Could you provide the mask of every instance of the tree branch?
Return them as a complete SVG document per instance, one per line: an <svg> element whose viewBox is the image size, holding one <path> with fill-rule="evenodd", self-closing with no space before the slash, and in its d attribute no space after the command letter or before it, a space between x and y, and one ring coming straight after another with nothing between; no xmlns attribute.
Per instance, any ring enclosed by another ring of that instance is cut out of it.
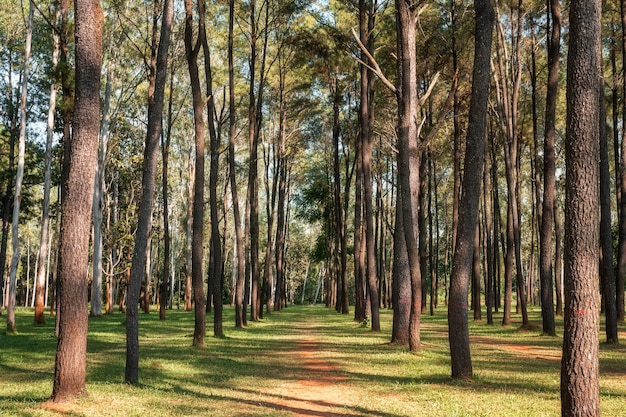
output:
<svg viewBox="0 0 626 417"><path fill-rule="evenodd" d="M383 73L377 62L373 56L369 51L366 46L362 43L359 37L353 27L351 30L354 37L358 45L360 50L365 54L371 63L371 66L367 64L357 57L356 60L367 67L382 81L384 85L388 88L395 94L397 90L395 86Z"/></svg>

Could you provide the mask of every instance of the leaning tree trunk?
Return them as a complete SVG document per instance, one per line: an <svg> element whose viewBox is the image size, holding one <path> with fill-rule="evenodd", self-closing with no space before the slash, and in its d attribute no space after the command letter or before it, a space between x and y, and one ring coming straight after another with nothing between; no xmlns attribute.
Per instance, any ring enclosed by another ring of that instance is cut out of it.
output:
<svg viewBox="0 0 626 417"><path fill-rule="evenodd" d="M464 379L473 377L469 338L467 297L472 267L472 260L474 249L474 238L478 216L478 205L480 194L480 181L474 180L482 176L486 130L486 120L489 91L492 33L495 15L489 0L476 0L474 5L476 14L475 29L475 48L472 92L470 104L464 172L472 174L464 175L462 187L463 191L459 206L465 208L460 211L457 238L454 251L452 270L450 280L450 299L448 310L449 336L452 371L452 378Z"/></svg>
<svg viewBox="0 0 626 417"><path fill-rule="evenodd" d="M29 1L29 11L28 24L25 48L24 65L22 80L20 106L20 133L18 147L18 161L15 191L13 205L12 228L12 246L13 252L10 269L10 276L7 309L7 331L12 333L16 331L15 314L17 273L20 255L19 246L19 215L22 192L22 186L24 174L25 147L26 137L26 112L27 90L29 74L29 63L31 50L34 12L34 7L33 0Z"/></svg>
<svg viewBox="0 0 626 417"><path fill-rule="evenodd" d="M598 221L599 193L598 156L599 152L600 114L598 106L603 86L601 75L601 25L602 5L600 0L573 0L570 7L570 36L567 71L566 175L565 240L565 308L563 350L561 366L561 409L563 417L576 416L600 416L598 341L599 334L598 293L599 226Z"/></svg>
<svg viewBox="0 0 626 417"><path fill-rule="evenodd" d="M52 396L53 402L60 402L81 394L85 388L87 333L88 324L87 307L87 270L92 208L92 199L97 156L100 114L100 74L102 59L102 28L104 17L98 0L75 0L75 84L76 88L73 123L73 137L65 146L62 180L61 228L59 247L59 331Z"/></svg>
<svg viewBox="0 0 626 417"><path fill-rule="evenodd" d="M148 106L148 122L144 155L142 179L142 193L138 211L138 222L131 267L131 273L127 291L126 328L126 358L125 379L127 383L134 384L138 383L139 355L138 328L138 301L142 279L146 274L146 258L152 226L152 210L155 186L159 143L162 130L162 120L165 86L167 75L167 63L169 42L173 17L173 0L165 0L162 24L156 62L156 73L153 99Z"/></svg>

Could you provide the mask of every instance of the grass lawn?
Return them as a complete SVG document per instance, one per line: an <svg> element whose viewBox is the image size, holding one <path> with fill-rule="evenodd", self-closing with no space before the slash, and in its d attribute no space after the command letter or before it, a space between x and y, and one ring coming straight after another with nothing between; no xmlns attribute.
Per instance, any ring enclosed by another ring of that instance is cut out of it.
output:
<svg viewBox="0 0 626 417"><path fill-rule="evenodd" d="M471 381L451 380L445 308L440 308L434 316L422 315L422 353L414 356L401 347L389 345L392 313L382 310L382 333L375 334L352 320L352 316L342 316L322 307L290 307L242 330L234 329L234 309L225 308L225 339L207 337L204 349L192 348L193 313L175 310L167 312L167 320L160 323L157 312L140 316L140 384L134 387L123 384L125 357L124 315L119 313L89 320L87 395L66 404L54 405L45 402L51 393L56 342L53 319L44 326L34 325L32 309L17 309L17 335L0 332L0 416L294 416L358 415L363 416L560 416L559 385L561 339L542 336L537 332L519 331L519 322L509 327L472 322L470 327L475 378ZM604 416L626 416L626 345L611 346L601 343L601 407ZM531 308L531 321L540 324L539 311ZM620 338L626 344L626 328L622 324ZM212 317L208 317L208 335L212 334ZM562 335L562 319L556 331Z"/></svg>

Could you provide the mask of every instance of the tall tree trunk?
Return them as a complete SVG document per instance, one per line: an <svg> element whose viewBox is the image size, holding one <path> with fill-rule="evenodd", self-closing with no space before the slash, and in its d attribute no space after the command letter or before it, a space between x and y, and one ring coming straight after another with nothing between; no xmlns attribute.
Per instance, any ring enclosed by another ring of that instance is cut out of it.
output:
<svg viewBox="0 0 626 417"><path fill-rule="evenodd" d="M11 226L11 199L13 191L13 175L9 175L7 182L2 204L2 235L0 245L0 314L3 308L6 304L5 291L5 274L8 237ZM10 104L9 108L11 113L10 118L9 144L8 159L8 170L11 174L15 168L15 143L17 127L17 114L16 107L13 102L13 84L12 80L13 64L9 54L8 90L8 100Z"/></svg>
<svg viewBox="0 0 626 417"><path fill-rule="evenodd" d="M257 125L259 122L257 118L256 103L257 99L255 92L257 49L257 41L258 35L257 31L256 0L250 0L250 46L249 69L250 79L249 84L248 127L250 154L248 178L248 197L250 208L249 214L250 264L250 269L252 281L250 293L251 303L251 321L258 321L260 308L258 299L259 293L259 231L258 194L258 150L259 138L257 134Z"/></svg>
<svg viewBox="0 0 626 417"><path fill-rule="evenodd" d="M562 238L561 240L562 231L557 201L555 201L554 209L555 239L555 275L556 297L556 316L563 316L563 261Z"/></svg>
<svg viewBox="0 0 626 417"><path fill-rule="evenodd" d="M600 416L598 340L599 335L598 294L599 225L597 212L599 205L599 185L598 164L600 121L598 106L603 86L601 75L601 31L602 1L573 0L570 6L570 38L568 52L567 77L566 176L565 239L565 313L563 347L561 367L561 411L563 417L576 416Z"/></svg>
<svg viewBox="0 0 626 417"><path fill-rule="evenodd" d="M469 113L469 118L464 165L464 172L473 174L464 176L462 187L463 191L459 205L465 209L460 212L459 225L450 280L450 300L448 311L449 336L452 371L452 377L461 379L472 378L473 375L469 339L467 298L474 247L474 238L478 216L478 205L480 193L480 181L474 181L482 176L486 130L486 120L489 91L491 46L494 21L494 12L489 0L476 0L474 6L476 15L475 22L475 47L472 92Z"/></svg>
<svg viewBox="0 0 626 417"><path fill-rule="evenodd" d="M73 122L73 138L65 144L65 156L63 164L61 206L61 227L59 247L59 334L56 354L53 389L51 399L56 403L81 394L85 388L87 333L88 324L87 307L87 271L93 188L97 157L100 113L100 74L102 59L102 37L103 13L98 0L75 0L75 78L76 92ZM68 11L68 3L62 4L62 8Z"/></svg>
<svg viewBox="0 0 626 417"><path fill-rule="evenodd" d="M193 147L190 146L188 150L188 169L187 200L186 237L186 257L185 280L185 288L184 307L185 311L191 311L193 302L192 297L192 256L193 234L193 197L195 170L195 161L193 157Z"/></svg>
<svg viewBox="0 0 626 417"><path fill-rule="evenodd" d="M480 297L481 287L480 262L480 237L479 216L477 213L476 230L474 236L474 246L472 260L472 307L474 320L482 320L481 311L481 295ZM478 198L480 201L480 187L478 193Z"/></svg>
<svg viewBox="0 0 626 417"><path fill-rule="evenodd" d="M286 206L287 202L286 198L287 176L287 160L285 140L286 117L285 98L285 82L286 74L288 70L284 64L284 59L281 51L279 71L279 125L277 141L275 148L277 164L278 186L277 218L275 258L276 270L276 288L274 300L274 310L277 311L282 309L284 305L283 300L284 293L283 287L286 283L285 253L286 249L285 243L286 237Z"/></svg>
<svg viewBox="0 0 626 417"><path fill-rule="evenodd" d="M32 0L29 3L29 13L25 47L24 63L22 79L20 106L20 133L18 145L18 160L14 199L13 204L12 227L12 245L13 253L10 268L10 276L7 309L7 331L13 333L16 331L15 315L16 295L17 271L20 259L19 242L19 215L22 193L22 187L24 172L27 115L26 111L27 97L27 91L29 76L29 64L31 51L34 11L35 7Z"/></svg>
<svg viewBox="0 0 626 417"><path fill-rule="evenodd" d="M411 309L411 282L406 245L404 234L404 224L402 214L402 194L398 191L396 203L396 218L394 236L394 252L392 300L393 308L393 321L391 342L400 345L408 345L409 341L409 324Z"/></svg>
<svg viewBox="0 0 626 417"><path fill-rule="evenodd" d="M419 176L421 180L419 189L418 206L418 216L417 220L418 226L418 246L420 267L421 285L421 314L426 312L426 299L428 291L427 287L429 254L427 244L427 238L428 232L426 228L427 206L426 208L427 198L428 174L429 157L427 152L422 152L419 168Z"/></svg>
<svg viewBox="0 0 626 417"><path fill-rule="evenodd" d="M332 88L333 94L333 127L332 131L333 145L333 168L334 210L335 246L337 253L337 271L338 289L337 310L343 314L348 314L349 310L347 288L346 264L347 260L346 242L346 238L343 207L344 207L341 190L340 157L340 139L341 135L339 115L340 115L340 108L341 94L338 74L335 74Z"/></svg>
<svg viewBox="0 0 626 417"><path fill-rule="evenodd" d="M543 326L543 334L555 336L555 327L553 293L553 272L552 268L553 256L552 252L553 244L552 239L554 227L554 216L556 197L555 139L556 135L555 123L558 88L560 44L561 17L559 0L546 0L551 23L548 40L548 86L546 96L546 109L544 135L544 184L542 208L542 218L540 234L540 273L541 299Z"/></svg>
<svg viewBox="0 0 626 417"><path fill-rule="evenodd" d="M169 186L168 182L169 168L169 152L171 140L173 123L173 98L174 84L175 66L171 65L169 95L167 117L167 127L165 135L162 135L161 141L162 159L162 189L163 207L164 255L161 285L159 289L160 293L159 316L160 320L166 320L166 309L168 305L168 295L173 287L172 279L175 275L169 271L172 267L171 260L171 241L169 215Z"/></svg>
<svg viewBox="0 0 626 417"><path fill-rule="evenodd" d="M103 264L103 240L102 231L103 225L105 166L109 135L109 130L110 108L112 76L111 75L111 68L108 68L106 77L105 94L103 106L102 119L100 127L98 162L94 183L94 193L92 202L93 218L93 269L91 291L91 306L90 315L96 317L102 316L102 286Z"/></svg>
<svg viewBox="0 0 626 417"><path fill-rule="evenodd" d="M219 177L219 167L220 139L216 131L215 122L215 105L212 82L212 73L210 53L205 26L204 0L201 0L202 6L199 10L199 35L203 48L205 64L205 76L207 100L207 114L210 142L210 168L209 185L210 193L209 198L211 229L210 246L209 285L213 296L214 316L214 337L224 337L222 324L223 318L222 287L222 250L219 223L217 188ZM210 305L211 299L209 298L206 305Z"/></svg>
<svg viewBox="0 0 626 417"><path fill-rule="evenodd" d="M606 111L604 97L604 81L601 76L600 100L598 104L600 117L599 135L600 167L599 177L601 217L600 220L600 242L601 248L600 277L602 296L605 314L605 331L607 339L607 343L618 343L618 330L616 304L616 287L615 272L613 266L613 243L611 221L611 203L609 161L609 155L606 122Z"/></svg>
<svg viewBox="0 0 626 417"><path fill-rule="evenodd" d="M39 250L37 258L37 272L35 280L34 291L36 296L34 321L39 324L45 324L44 312L45 302L45 291L47 278L49 269L46 269L45 261L48 256L50 229L49 223L50 219L49 213L51 184L52 144L53 140L56 105L56 101L58 89L58 83L56 78L60 51L60 37L57 30L61 20L61 11L59 5L56 5L55 20L55 27L52 31L53 39L52 68L53 78L51 84L50 90L48 114L46 131L47 135L45 157L44 188L44 194L41 223L40 242Z"/></svg>
<svg viewBox="0 0 626 417"><path fill-rule="evenodd" d="M375 249L373 197L373 192L371 168L372 146L371 130L369 124L369 111L367 108L369 98L363 102L364 93L367 96L369 91L368 82L367 71L361 70L361 140L363 184L364 211L363 213L365 220L365 250L366 256L365 271L365 277L368 287L370 303L372 331L376 332L380 331L379 298L378 283L376 273L376 254ZM370 7L364 1L360 7ZM363 119L366 114L367 118Z"/></svg>
<svg viewBox="0 0 626 417"><path fill-rule="evenodd" d="M204 345L206 313L205 308L205 297L203 281L203 224L204 202L204 169L205 147L205 125L203 117L204 101L201 90L197 60L199 51L202 46L200 38L193 46L192 42L193 32L193 8L191 0L185 0L185 47L192 89L194 116L195 158L194 193L192 211L192 277L193 297L195 313L195 320L193 346L199 347ZM198 14L204 13L204 0L198 0ZM199 33L206 30L199 25Z"/></svg>
<svg viewBox="0 0 626 417"><path fill-rule="evenodd" d="M489 150L485 145L484 164L485 166L483 174L483 197L485 234L484 232L485 251L484 249L486 269L485 273L486 277L485 282L485 300L487 319L487 324L492 325L493 321L494 295L495 291L493 289L494 285L495 269L494 234L494 229L492 209L492 204L489 198L492 194L490 177Z"/></svg>
<svg viewBox="0 0 626 417"><path fill-rule="evenodd" d="M419 174L419 151L417 147L418 134L416 120L418 120L418 105L417 82L415 77L417 64L415 47L416 35L416 11L411 3L404 0L396 0L396 7L398 66L398 87L396 92L398 103L398 177L400 186L399 191L402 195L402 217L412 289L409 340L410 351L419 351L421 343L419 330L421 307L421 277L419 263L419 249L416 235L417 227L418 193L420 181Z"/></svg>
<svg viewBox="0 0 626 417"><path fill-rule="evenodd" d="M247 317L246 312L246 306L244 298L246 281L245 270L245 258L244 243L239 206L239 200L236 179L235 152L236 120L234 75L233 41L234 33L234 10L235 4L234 0L229 0L229 26L228 49L229 87L229 141L228 150L229 172L233 211L236 245L237 273L235 303L235 317L236 327L241 328L246 324Z"/></svg>
<svg viewBox="0 0 626 417"><path fill-rule="evenodd" d="M622 198L620 203L619 216L619 249L617 265L616 300L618 321L623 323L625 319L624 288L626 269L626 197L626 165L626 129L622 128L621 159L620 171L621 175L620 185ZM626 0L621 0L622 44L622 68L626 68ZM622 126L626 126L626 102L623 102ZM622 82L622 96L626 98L626 83Z"/></svg>
<svg viewBox="0 0 626 417"><path fill-rule="evenodd" d="M153 97L148 104L148 122L142 172L142 192L138 212L138 222L132 258L130 277L127 290L126 327L126 355L125 382L135 385L138 381L139 357L138 324L138 299L142 280L146 275L147 253L152 227L152 212L157 165L159 143L162 130L162 120L165 86L167 75L167 63L169 42L173 17L173 0L165 0L163 8L163 17L156 61L155 87Z"/></svg>

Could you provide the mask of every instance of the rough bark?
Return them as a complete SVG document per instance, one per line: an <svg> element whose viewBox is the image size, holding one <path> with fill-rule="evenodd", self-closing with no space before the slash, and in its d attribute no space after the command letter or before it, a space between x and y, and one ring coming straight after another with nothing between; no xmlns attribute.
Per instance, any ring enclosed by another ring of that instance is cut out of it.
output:
<svg viewBox="0 0 626 417"><path fill-rule="evenodd" d="M472 267L472 258L474 250L474 238L478 216L478 205L480 194L480 181L474 181L482 176L486 130L486 120L489 91L491 45L494 20L494 12L489 0L476 0L474 6L476 15L475 26L475 47L472 89L464 166L464 172L473 174L464 176L462 187L463 191L459 204L464 210L460 211L457 238L454 251L452 270L450 280L450 300L448 311L449 336L452 371L452 377L462 379L472 378L473 374L469 340L467 297Z"/></svg>
<svg viewBox="0 0 626 417"><path fill-rule="evenodd" d="M202 46L200 39L193 46L193 8L191 0L185 0L185 48L192 89L194 121L195 155L194 187L192 209L192 230L191 267L194 309L195 313L193 346L200 347L204 345L206 315L203 270L203 224L204 202L204 175L205 141L205 123L203 118L204 98L201 91L197 61L199 50ZM198 5L198 13L204 10L203 1L199 0Z"/></svg>
<svg viewBox="0 0 626 417"><path fill-rule="evenodd" d="M246 323L246 309L244 301L245 285L245 265L244 242L242 229L236 178L235 153L236 119L235 96L234 73L233 45L234 27L234 10L235 4L234 0L229 0L229 26L228 49L229 85L229 133L228 154L230 183L233 211L236 245L237 272L235 302L235 315L236 327L242 328Z"/></svg>
<svg viewBox="0 0 626 417"><path fill-rule="evenodd" d="M392 291L393 317L392 333L391 342L400 345L408 345L409 341L409 324L411 308L411 281L408 263L408 259L404 234L404 225L402 218L401 200L402 196L398 191L396 203L396 219L394 235L394 257Z"/></svg>
<svg viewBox="0 0 626 417"><path fill-rule="evenodd" d="M249 222L249 231L250 271L252 279L252 283L250 291L251 307L251 313L250 317L252 321L258 321L260 308L258 299L259 293L259 278L260 274L259 259L259 220L258 197L258 150L259 138L257 134L257 125L258 125L256 105L257 99L255 91L258 31L257 31L256 0L250 0L250 32L249 39L250 45L249 68L250 79L249 83L248 124L248 135L250 151L248 178Z"/></svg>
<svg viewBox="0 0 626 417"><path fill-rule="evenodd" d="M621 176L620 184L622 197L621 199L619 213L619 248L617 266L616 298L618 321L623 323L625 318L624 289L626 270L626 197L626 165L626 129L622 129L621 158L620 172ZM621 8L622 40L622 68L626 68L626 0L620 2ZM626 101L623 105L622 122L622 126L626 126ZM622 96L626 98L626 83L622 83Z"/></svg>
<svg viewBox="0 0 626 417"><path fill-rule="evenodd" d="M98 0L75 0L75 78L76 91L73 124L73 137L65 146L62 180L61 228L59 246L59 275L58 279L59 309L59 333L55 364L53 389L51 399L56 403L81 394L85 387L87 335L88 320L87 311L87 282L86 277L92 209L91 199L93 192L98 143L100 112L100 80L103 13Z"/></svg>
<svg viewBox="0 0 626 417"><path fill-rule="evenodd" d="M419 328L421 308L421 283L418 240L416 233L417 228L418 192L420 182L419 173L419 151L417 147L418 134L416 125L418 105L417 82L415 76L417 64L416 60L415 41L416 37L414 4L403 0L396 0L397 45L398 55L398 87L396 92L398 103L398 167L399 193L402 193L402 217L412 289L409 339L410 351L416 351L420 350L420 339Z"/></svg>
<svg viewBox="0 0 626 417"><path fill-rule="evenodd" d="M601 0L576 0L571 2L569 18L570 26L570 36L567 66L567 93L566 160L565 253L565 306L563 352L561 366L561 409L563 417L600 416L598 343L599 329L598 301L599 217L599 171L598 166L599 144L598 137L600 116L598 106L601 95Z"/></svg>
<svg viewBox="0 0 626 417"><path fill-rule="evenodd" d="M599 137L600 143L599 147L600 153L600 205L601 209L600 224L600 244L601 248L600 277L601 287L605 316L605 331L607 343L618 343L618 330L616 304L616 279L613 263L614 256L613 251L613 243L611 219L611 203L609 161L608 140L606 122L606 111L604 99L604 91L602 87L600 90L600 99L598 104L600 116ZM604 82L601 78L601 85L603 88Z"/></svg>
<svg viewBox="0 0 626 417"><path fill-rule="evenodd" d="M540 280L543 327L543 334L555 336L555 327L553 293L553 244L554 216L556 197L556 166L555 145L556 131L555 127L559 69L561 20L559 0L548 0L547 5L551 22L548 39L548 84L546 96L546 107L544 137L544 183L540 237Z"/></svg>
<svg viewBox="0 0 626 417"><path fill-rule="evenodd" d="M155 89L152 101L148 103L148 123L144 153L142 177L142 193L138 211L138 222L131 267L131 272L127 290L126 329L126 357L125 382L135 385L138 381L139 357L138 324L138 303L140 288L142 280L146 275L147 253L152 227L152 211L156 178L158 151L162 129L162 118L165 86L167 75L167 67L168 51L173 15L173 0L165 0L163 17L156 61Z"/></svg>
<svg viewBox="0 0 626 417"><path fill-rule="evenodd" d="M204 54L205 68L206 95L207 97L206 104L209 135L210 159L209 190L209 203L211 226L210 246L209 283L212 295L214 310L214 337L224 337L222 324L223 318L222 285L222 261L223 257L220 234L217 189L219 174L220 139L216 132L215 121L215 103L213 91L213 85L210 52L206 34L205 19L205 6L203 0L199 6L199 34ZM211 297L207 301L207 308L211 302Z"/></svg>

